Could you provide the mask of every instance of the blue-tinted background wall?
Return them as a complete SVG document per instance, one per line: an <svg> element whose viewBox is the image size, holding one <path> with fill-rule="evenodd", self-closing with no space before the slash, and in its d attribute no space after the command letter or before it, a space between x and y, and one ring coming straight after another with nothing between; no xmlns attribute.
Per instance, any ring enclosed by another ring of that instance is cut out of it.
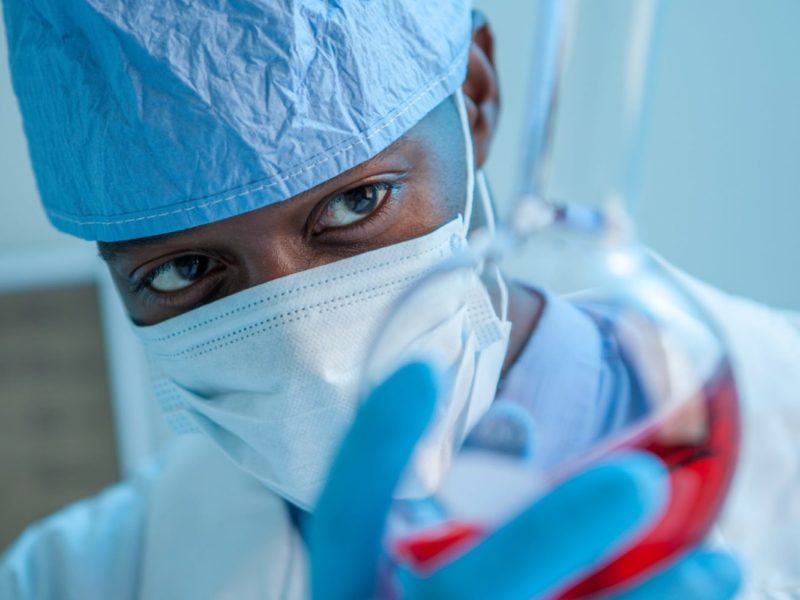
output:
<svg viewBox="0 0 800 600"><path fill-rule="evenodd" d="M634 210L643 239L677 266L723 289L787 308L800 309L800 42L800 3L793 0L665 0L659 54L656 59L650 124L644 147L642 192ZM496 196L501 205L512 197L517 175L519 136L531 42L529 30L537 2L478 0L476 4L494 25L497 59L504 105L499 131L487 167ZM628 0L588 0L610 8ZM581 172L567 172L565 177L581 178Z"/></svg>

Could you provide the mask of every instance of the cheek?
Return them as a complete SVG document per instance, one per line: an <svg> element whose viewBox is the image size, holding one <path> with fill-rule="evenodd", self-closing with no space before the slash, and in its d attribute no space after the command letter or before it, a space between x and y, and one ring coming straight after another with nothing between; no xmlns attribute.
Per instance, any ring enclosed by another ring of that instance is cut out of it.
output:
<svg viewBox="0 0 800 600"><path fill-rule="evenodd" d="M454 219L461 209L458 202L448 195L445 186L434 184L419 190L411 196L410 200L404 208L403 217L404 238L409 239L429 233L442 226Z"/></svg>
<svg viewBox="0 0 800 600"><path fill-rule="evenodd" d="M432 148L440 151L429 151L420 169L419 176L412 190L413 201L408 204L413 206L405 211L408 219L416 224L419 235L433 230L455 219L458 214L464 212L466 200L466 180L464 162L453 150L451 145L446 152L444 148Z"/></svg>
<svg viewBox="0 0 800 600"><path fill-rule="evenodd" d="M425 159L421 164L428 182L427 193L437 201L441 216L445 220L451 220L464 211L466 200L466 172L467 164L464 139L459 117L454 104L448 101L442 103L435 111L430 121L430 126L425 129L421 139L421 146L424 150Z"/></svg>
<svg viewBox="0 0 800 600"><path fill-rule="evenodd" d="M151 324L156 320L144 310L140 303L136 301L134 294L130 291L126 282L120 280L116 276L112 275L117 294L121 301L130 320L136 324L142 325Z"/></svg>
<svg viewBox="0 0 800 600"><path fill-rule="evenodd" d="M466 202L466 182L465 161L450 148L450 152L432 153L434 159L430 161L426 179L425 189L420 192L423 201L420 210L426 212L433 220L429 223L435 226L444 224L456 218L459 213L463 214Z"/></svg>
<svg viewBox="0 0 800 600"><path fill-rule="evenodd" d="M433 181L431 185L422 196L419 212L425 214L427 218L426 224L430 231L451 221L464 212L466 201L466 181L464 176L446 174L437 181Z"/></svg>

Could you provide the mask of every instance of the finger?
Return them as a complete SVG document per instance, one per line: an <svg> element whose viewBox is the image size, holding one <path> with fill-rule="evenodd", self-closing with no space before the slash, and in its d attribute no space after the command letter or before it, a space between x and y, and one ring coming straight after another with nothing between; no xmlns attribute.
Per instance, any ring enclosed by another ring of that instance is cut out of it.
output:
<svg viewBox="0 0 800 600"><path fill-rule="evenodd" d="M725 553L707 550L697 550L682 559L671 567L649 579L633 589L614 596L614 600L648 600L652 598L683 600L728 600L734 597L741 584L741 573L738 565L732 557Z"/></svg>
<svg viewBox="0 0 800 600"><path fill-rule="evenodd" d="M617 551L661 514L668 492L668 478L663 465L653 456L642 453L630 453L602 464L578 475L559 486L463 556L425 578L405 578L412 598L452 597L465 598L531 598L550 592L581 575Z"/></svg>
<svg viewBox="0 0 800 600"><path fill-rule="evenodd" d="M320 497L309 528L309 542L312 566L312 586L315 598L367 598L372 593L386 514L392 501L392 493L399 479L431 417L437 397L437 386L433 371L425 363L412 363L401 368L375 390L360 410L335 459L326 485Z"/></svg>

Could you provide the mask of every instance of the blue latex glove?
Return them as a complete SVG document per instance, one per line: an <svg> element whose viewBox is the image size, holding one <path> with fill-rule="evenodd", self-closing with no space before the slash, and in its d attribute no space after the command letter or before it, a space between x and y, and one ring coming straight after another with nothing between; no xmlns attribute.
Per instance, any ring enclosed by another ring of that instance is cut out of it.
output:
<svg viewBox="0 0 800 600"><path fill-rule="evenodd" d="M553 490L470 551L424 578L402 569L399 578L404 598L523 599L545 596L596 565L654 520L667 497L662 463L645 454L631 453L585 471ZM313 594L316 600L375 598L377 577L382 558L382 536L394 489L433 412L438 392L434 375L425 364L407 364L374 391L360 411L337 456L309 528ZM635 600L648 598L715 599L731 598L739 587L740 573L734 561L725 554L699 550L617 598Z"/></svg>

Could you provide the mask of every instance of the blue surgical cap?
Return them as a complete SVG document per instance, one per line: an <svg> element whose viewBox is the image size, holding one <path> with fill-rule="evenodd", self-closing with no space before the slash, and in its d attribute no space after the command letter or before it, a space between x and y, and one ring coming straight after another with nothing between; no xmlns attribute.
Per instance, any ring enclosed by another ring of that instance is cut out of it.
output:
<svg viewBox="0 0 800 600"><path fill-rule="evenodd" d="M39 190L49 218L57 228L85 239L116 241L156 235L202 225L285 200L331 178L378 154L460 86L465 77L471 26L469 0L4 0L10 64Z"/></svg>

